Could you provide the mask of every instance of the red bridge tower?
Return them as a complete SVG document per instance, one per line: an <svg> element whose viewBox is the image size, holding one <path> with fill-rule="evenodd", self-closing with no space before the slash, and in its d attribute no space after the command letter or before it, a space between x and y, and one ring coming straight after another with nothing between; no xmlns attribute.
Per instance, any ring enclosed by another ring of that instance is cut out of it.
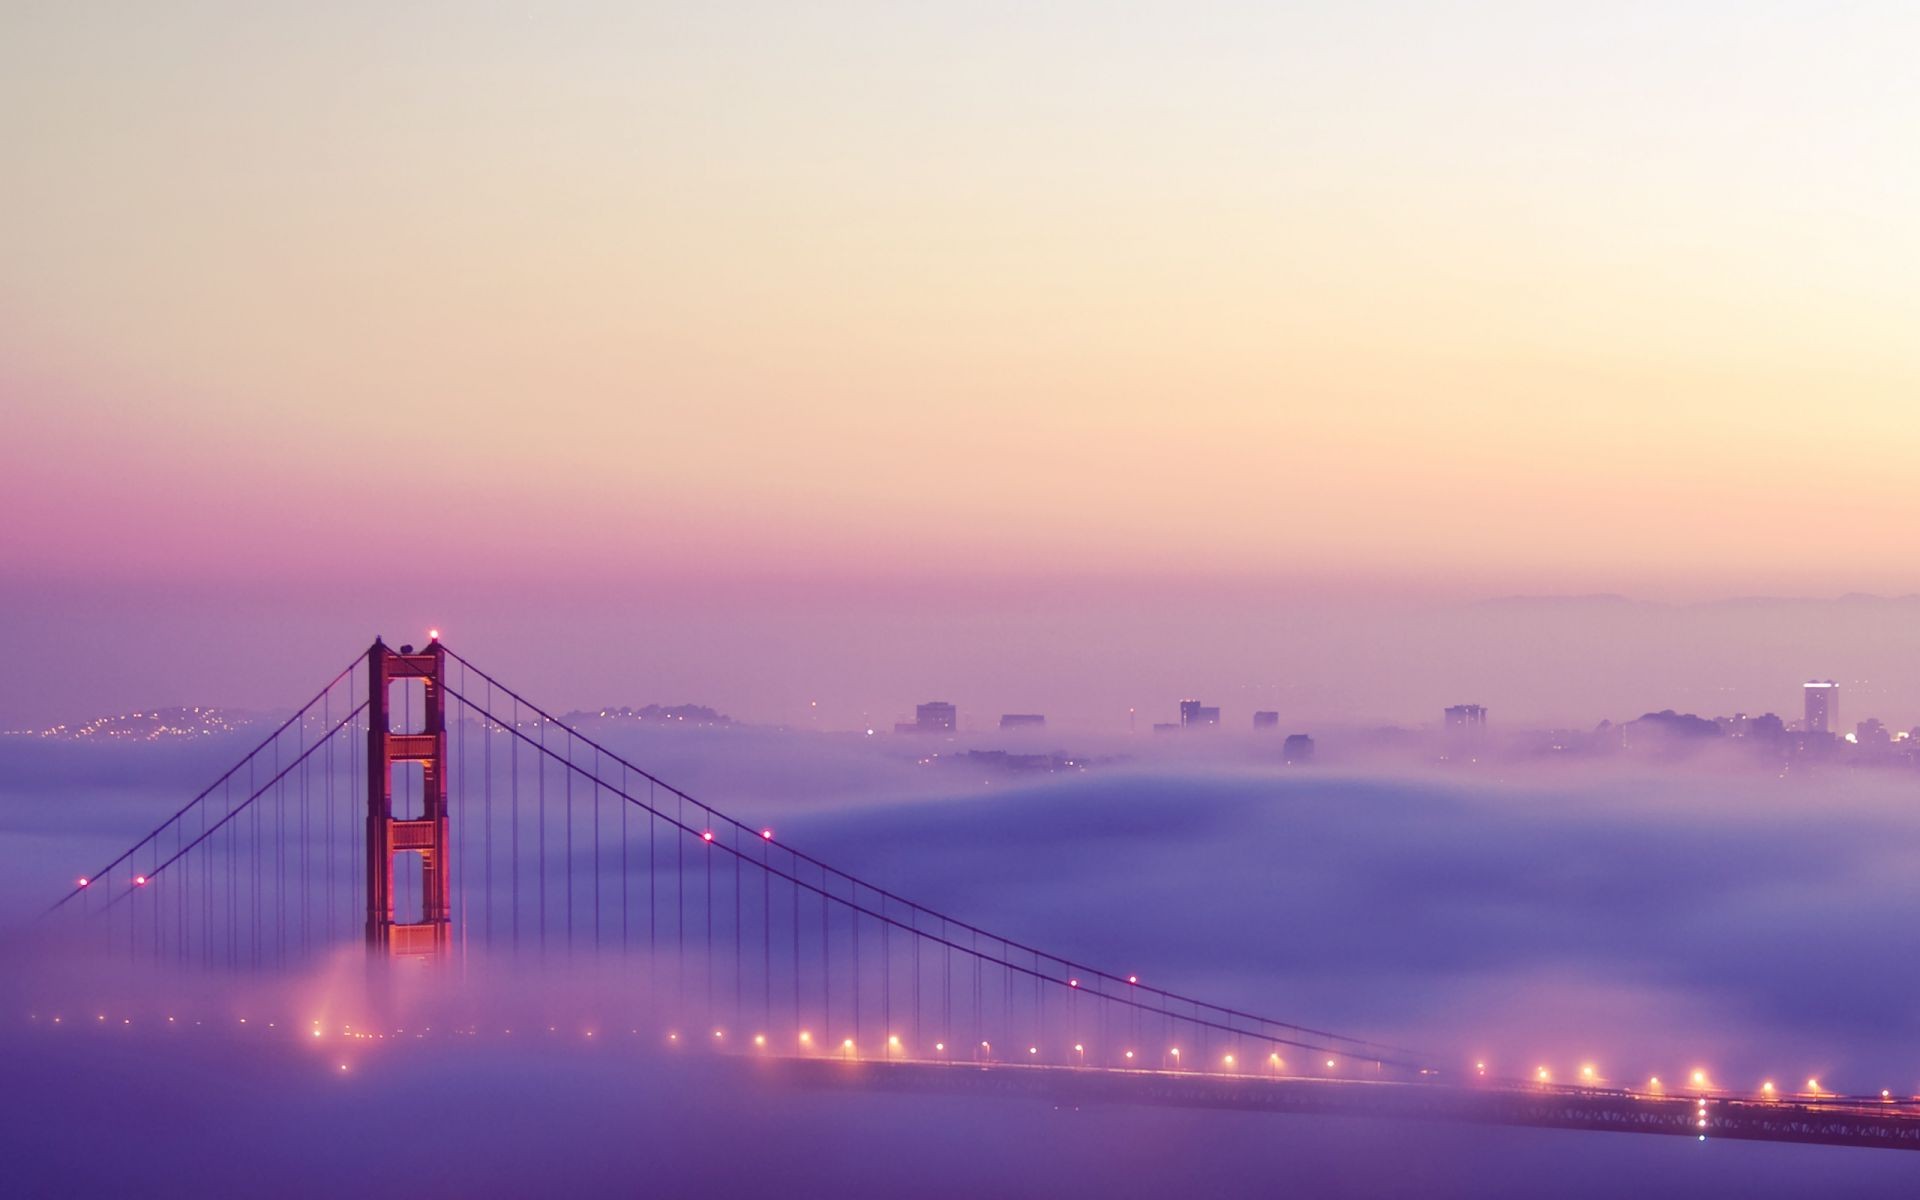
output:
<svg viewBox="0 0 1920 1200"><path fill-rule="evenodd" d="M438 957L449 949L451 924L444 677L445 653L436 639L420 654L407 645L396 653L377 639L368 652L369 699L368 704L367 922L366 937L369 951L384 955ZM394 862L397 855L412 853L421 856L419 921L403 923L394 921ZM391 684L416 679L424 682L424 722L419 732L395 732L391 727ZM396 818L393 814L393 766L418 762L422 768L421 809L417 817Z"/></svg>

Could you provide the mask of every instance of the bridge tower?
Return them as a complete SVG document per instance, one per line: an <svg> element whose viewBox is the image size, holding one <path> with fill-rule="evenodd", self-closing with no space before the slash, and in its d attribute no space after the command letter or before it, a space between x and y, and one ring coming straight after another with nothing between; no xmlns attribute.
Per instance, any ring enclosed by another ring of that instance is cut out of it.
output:
<svg viewBox="0 0 1920 1200"><path fill-rule="evenodd" d="M450 945L450 858L448 853L445 654L437 639L419 654L408 645L395 652L377 639L368 652L368 712L367 909L366 938L369 952L385 956L443 957ZM394 865L397 855L411 853L421 856L419 921L395 922ZM392 729L391 685L417 679L424 683L424 721L419 731L399 732ZM417 816L394 817L394 766L417 763L422 767L421 808Z"/></svg>

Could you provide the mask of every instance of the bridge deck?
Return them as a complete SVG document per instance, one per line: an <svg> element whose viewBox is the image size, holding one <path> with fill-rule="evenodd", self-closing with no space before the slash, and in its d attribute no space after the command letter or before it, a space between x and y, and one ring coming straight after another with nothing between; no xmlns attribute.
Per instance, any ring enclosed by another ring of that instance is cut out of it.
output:
<svg viewBox="0 0 1920 1200"><path fill-rule="evenodd" d="M1920 1150L1920 1111L1900 1103L1779 1101L1771 1102L1710 1096L1703 1112L1696 1096L1656 1096L1616 1090L1452 1085L1430 1082L1359 1081L997 1064L777 1059L757 1064L775 1078L797 1086L954 1092L1072 1104L1152 1105L1490 1124L1844 1146Z"/></svg>

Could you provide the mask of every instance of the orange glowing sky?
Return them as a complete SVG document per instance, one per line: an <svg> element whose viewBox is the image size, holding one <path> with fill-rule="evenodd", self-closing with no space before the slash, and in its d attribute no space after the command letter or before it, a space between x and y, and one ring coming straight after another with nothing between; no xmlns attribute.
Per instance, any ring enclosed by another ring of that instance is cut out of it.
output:
<svg viewBox="0 0 1920 1200"><path fill-rule="evenodd" d="M738 576L1233 577L1389 592L1619 591L1658 597L1917 589L1920 212L1920 80L1909 59L1920 25L1909 5L1002 5L203 5L13 5L0 20L0 239L0 500L10 580L289 576L370 548L419 554L474 579L545 571L614 580Z"/></svg>

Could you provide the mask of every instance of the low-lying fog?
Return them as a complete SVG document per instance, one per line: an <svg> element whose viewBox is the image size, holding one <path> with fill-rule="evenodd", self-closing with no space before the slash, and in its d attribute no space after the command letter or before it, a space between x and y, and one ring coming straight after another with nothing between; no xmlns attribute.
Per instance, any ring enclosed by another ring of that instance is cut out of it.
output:
<svg viewBox="0 0 1920 1200"><path fill-rule="evenodd" d="M930 745L904 739L730 730L625 733L622 746L698 797L899 894L1078 960L1302 1023L1416 1047L1461 1070L1477 1059L1519 1076L1544 1065L1566 1078L1587 1062L1621 1083L1703 1069L1732 1089L1816 1077L1837 1091L1920 1093L1913 996L1920 981L1920 809L1906 773L1833 770L1784 778L1762 770L1610 764L1415 771L1361 766L1289 768L1243 748L1211 755L1147 738L1090 751L1127 754L1083 773L1001 776L921 761ZM19 1195L67 1193L103 1186L177 1195L269 1190L293 1194L779 1193L792 1195L1269 1193L1462 1195L1783 1194L1894 1184L1920 1167L1898 1154L1462 1127L1403 1125L1165 1110L1034 1111L1027 1102L800 1094L742 1086L646 1048L490 1040L357 1050L348 1072L327 1052L253 1030L166 1037L138 995L55 966L34 915L72 882L174 809L245 747L217 739L177 746L0 745L0 895L9 928L0 1039L8 1063L0 1135ZM562 974L519 980L477 970L458 1003L484 1016L583 985ZM224 1013L323 983L306 979L211 985ZM116 1031L86 1010L142 1015ZM45 1023L55 1007L79 1014L78 1027Z"/></svg>

